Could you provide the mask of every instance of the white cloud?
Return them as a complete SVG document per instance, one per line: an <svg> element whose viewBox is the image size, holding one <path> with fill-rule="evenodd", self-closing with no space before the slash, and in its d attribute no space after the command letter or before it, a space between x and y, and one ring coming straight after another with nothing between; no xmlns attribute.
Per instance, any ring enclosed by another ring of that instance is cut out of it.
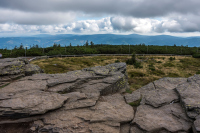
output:
<svg viewBox="0 0 200 133"><path fill-rule="evenodd" d="M190 35L191 35L191 32L195 32L195 34L200 31L200 24L197 18L195 22L193 19L189 19L189 17L185 16L184 17L180 16L175 17L174 15L167 17L166 17L161 18L163 19L156 20L158 19L143 18L139 18L127 17L119 16L107 17L97 20L83 20L65 24L43 25L23 25L11 23L0 24L0 33L26 34L35 34L42 33L57 34L61 33L66 34L96 34L111 33L134 34L132 33L139 34L164 34L171 34L184 33Z"/></svg>

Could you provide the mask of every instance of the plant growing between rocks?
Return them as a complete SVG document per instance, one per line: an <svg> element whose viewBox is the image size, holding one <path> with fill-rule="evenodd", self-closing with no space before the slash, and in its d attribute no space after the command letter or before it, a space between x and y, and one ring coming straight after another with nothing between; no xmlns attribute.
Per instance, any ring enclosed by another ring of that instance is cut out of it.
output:
<svg viewBox="0 0 200 133"><path fill-rule="evenodd" d="M132 58L127 60L126 63L126 64L130 65L134 65L135 68L143 68L143 66L142 66L140 61L139 63L136 59L136 54L134 53L132 53Z"/></svg>

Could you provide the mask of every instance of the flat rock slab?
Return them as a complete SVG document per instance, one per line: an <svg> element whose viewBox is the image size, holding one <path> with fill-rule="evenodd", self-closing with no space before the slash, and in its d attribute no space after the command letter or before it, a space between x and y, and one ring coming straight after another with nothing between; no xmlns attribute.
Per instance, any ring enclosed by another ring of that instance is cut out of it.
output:
<svg viewBox="0 0 200 133"><path fill-rule="evenodd" d="M46 113L47 111L56 109L61 107L68 98L68 97L60 95L61 94L52 93L48 92L36 91L35 92L27 93L27 91L24 95L22 92L22 95L18 97L18 95L17 95L11 99L8 99L0 101L0 114L1 116L16 117L26 117L31 115L42 114Z"/></svg>
<svg viewBox="0 0 200 133"><path fill-rule="evenodd" d="M179 84L183 84L183 83L187 82L187 78L178 78L164 77L166 78L162 78L153 82L155 86L156 89L163 89L164 88L170 90L175 89Z"/></svg>
<svg viewBox="0 0 200 133"><path fill-rule="evenodd" d="M134 123L140 126L143 130L143 131L152 132L158 132L162 130L162 129L166 129L169 132L175 133L181 131L188 132L191 127L192 123L187 117L181 106L177 103L174 104L166 105L159 108L155 108L148 105L140 105L137 109L137 111L134 119L132 123Z"/></svg>
<svg viewBox="0 0 200 133"><path fill-rule="evenodd" d="M39 127L38 131L45 131L49 132L54 130L58 130L60 132L89 132L95 132L100 133L98 132L107 133L120 133L120 123L129 122L133 119L134 112L131 106L126 104L124 98L119 94L115 94L113 95L105 96L101 96L95 106L88 108L73 109L69 110L65 108L52 112L48 113L47 114L43 116L43 126L37 125L34 126ZM85 97L85 96L79 93L72 93L75 97L76 98L71 101L76 101L77 99L81 99Z"/></svg>
<svg viewBox="0 0 200 133"><path fill-rule="evenodd" d="M131 103L137 101L141 99L141 104L146 104L150 105L154 107L159 107L168 104L173 103L179 101L179 98L177 94L174 89L180 84L182 83L186 83L188 79L184 78L162 78L146 85L135 91L131 94L124 95L127 103Z"/></svg>
<svg viewBox="0 0 200 133"><path fill-rule="evenodd" d="M99 99L96 105L97 106L95 106L91 108L96 110L95 111L92 115L92 119L90 120L91 122L108 121L112 121L121 123L121 122L125 123L131 121L133 118L134 113L133 109L130 105L126 104L124 99L120 94L116 94L114 95L108 96L104 96Z"/></svg>

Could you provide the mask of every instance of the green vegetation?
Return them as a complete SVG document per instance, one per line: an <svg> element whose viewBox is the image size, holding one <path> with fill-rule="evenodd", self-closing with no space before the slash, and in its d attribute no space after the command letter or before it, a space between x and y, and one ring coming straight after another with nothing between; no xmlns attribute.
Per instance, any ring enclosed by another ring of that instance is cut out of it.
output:
<svg viewBox="0 0 200 133"><path fill-rule="evenodd" d="M4 58L5 57L12 57L25 56L25 50L26 52L26 56L35 56L50 55L48 56L55 55L72 55L91 54L128 54L132 53L139 54L168 54L187 55L193 55L193 57L198 58L200 57L200 54L197 53L197 49L196 47L178 46L168 46L166 51L166 47L164 46L148 45L148 51L147 49L147 45L143 44L130 45L130 48L129 45L117 45L99 44L95 44L92 42L86 42L86 44L82 46L72 46L71 44L68 46L63 47L59 44L54 43L53 46L45 48L44 49L38 45L33 45L28 48L30 49L25 48L22 44L18 48L17 46L13 49L12 50L4 49L0 49L0 53L2 53ZM163 61L164 59L166 57L163 57Z"/></svg>
<svg viewBox="0 0 200 133"><path fill-rule="evenodd" d="M135 68L142 68L143 67L140 62L136 60L136 54L134 53L132 53L132 58L127 60L126 59L126 64L130 65L134 65Z"/></svg>
<svg viewBox="0 0 200 133"><path fill-rule="evenodd" d="M141 68L137 68L133 65L127 65L128 82L130 86L130 90L127 90L127 92L130 92L135 90L151 82L163 77L188 77L200 73L200 58L184 57L176 56L173 61L169 61L169 57L159 56L135 56L136 60L140 60L140 62L143 67ZM31 63L39 65L41 68L45 70L45 73L51 73L49 74L58 73L64 73L69 71L78 70L89 67L98 66L103 66L111 63L120 62L126 62L127 60L133 58L130 56L96 56L92 57L75 57L57 58L53 58L37 60L31 62ZM156 63L159 62L161 63Z"/></svg>
<svg viewBox="0 0 200 133"><path fill-rule="evenodd" d="M169 60L171 61L175 60L175 57L170 57Z"/></svg>
<svg viewBox="0 0 200 133"><path fill-rule="evenodd" d="M142 96L139 100L129 103L129 105L136 107L139 106L142 99Z"/></svg>

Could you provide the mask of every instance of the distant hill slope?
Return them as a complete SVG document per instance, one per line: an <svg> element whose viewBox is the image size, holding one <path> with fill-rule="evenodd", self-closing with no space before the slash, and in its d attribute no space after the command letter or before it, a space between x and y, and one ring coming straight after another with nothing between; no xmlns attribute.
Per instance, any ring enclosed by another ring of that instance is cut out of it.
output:
<svg viewBox="0 0 200 133"><path fill-rule="evenodd" d="M84 35L63 34L53 35L49 35L46 34L42 35L37 35L29 37L1 37L0 40L0 48L6 48L10 49L15 47L16 46L20 46L21 42L24 46L29 46L30 48L30 45L37 44L41 47L45 47L52 46L54 43L61 44L61 46L65 46L63 45L69 46L70 42L73 46L82 45L88 40L89 42L92 41L96 44L110 44L114 45L129 44L137 44L144 43L147 45L172 45L176 44L178 46L182 45L184 46L188 45L190 47L196 46L199 47L200 45L200 37L187 37L187 38L164 35L152 36L139 35L135 34L125 35L105 34Z"/></svg>

